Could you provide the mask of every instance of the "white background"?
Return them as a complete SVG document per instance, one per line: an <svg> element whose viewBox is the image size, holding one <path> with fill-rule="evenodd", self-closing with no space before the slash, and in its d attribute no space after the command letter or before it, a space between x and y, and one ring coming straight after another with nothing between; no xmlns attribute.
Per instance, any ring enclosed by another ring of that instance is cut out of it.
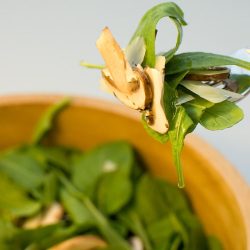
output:
<svg viewBox="0 0 250 250"><path fill-rule="evenodd" d="M0 93L3 94L44 92L63 93L99 97L114 101L113 97L100 91L98 82L99 72L84 69L79 66L79 62L83 59L90 62L103 63L95 46L95 42L103 26L109 26L121 45L125 47L131 36L139 20L146 10L161 1L137 0L107 0L103 1L67 0L0 0ZM189 24L185 29L183 44L180 51L204 51L225 54L231 54L238 49L250 46L250 0L190 0L182 1L176 1L184 10L186 19ZM239 105L245 110L245 120L234 127L225 131L211 132L199 127L196 132L212 144L230 160L250 182L250 97ZM157 43L158 51L169 49L174 42L176 33L172 25L165 20L159 23L159 34Z"/></svg>

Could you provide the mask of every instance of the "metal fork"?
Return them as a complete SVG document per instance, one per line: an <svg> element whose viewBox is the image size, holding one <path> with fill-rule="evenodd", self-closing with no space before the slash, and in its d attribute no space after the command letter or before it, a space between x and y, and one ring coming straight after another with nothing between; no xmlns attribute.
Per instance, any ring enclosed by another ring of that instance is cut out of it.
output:
<svg viewBox="0 0 250 250"><path fill-rule="evenodd" d="M190 73L184 78L187 80L192 80L201 81L201 82L210 86L223 89L228 90L235 93L238 93L239 87L237 81L229 78L230 76L230 69L225 67L212 67L208 69L211 72L215 72L214 74L209 75L199 75L199 72L194 73ZM242 98L239 99L235 102L238 102L242 100L247 97L250 93L250 85L246 90L240 93L241 96L242 94ZM216 74L217 71L226 70L229 72L222 74Z"/></svg>
<svg viewBox="0 0 250 250"><path fill-rule="evenodd" d="M237 93L238 89L239 89L237 81L229 79L224 80L219 82L206 82L207 85L220 88L233 92ZM243 97L235 102L238 102L242 100L247 97L250 93L250 85L246 90L240 93L242 96Z"/></svg>

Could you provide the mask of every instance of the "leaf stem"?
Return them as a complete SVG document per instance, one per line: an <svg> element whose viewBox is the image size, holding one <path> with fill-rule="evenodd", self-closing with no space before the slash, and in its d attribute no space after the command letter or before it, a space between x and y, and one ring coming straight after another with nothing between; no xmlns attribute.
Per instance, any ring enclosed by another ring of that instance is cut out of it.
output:
<svg viewBox="0 0 250 250"><path fill-rule="evenodd" d="M80 63L80 67L81 66L92 69L100 69L98 70L104 69L104 66L102 65L93 64L83 61L81 61Z"/></svg>

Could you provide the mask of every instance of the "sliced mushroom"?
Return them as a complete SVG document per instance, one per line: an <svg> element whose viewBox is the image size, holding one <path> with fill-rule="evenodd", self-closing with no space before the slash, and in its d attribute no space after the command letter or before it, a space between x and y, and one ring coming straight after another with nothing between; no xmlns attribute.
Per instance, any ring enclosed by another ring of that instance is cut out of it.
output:
<svg viewBox="0 0 250 250"><path fill-rule="evenodd" d="M168 129L168 122L164 110L163 103L164 81L165 57L161 56L157 57L155 68L151 68L147 67L143 69L140 64L135 64L141 62L142 62L145 51L145 45L143 39L137 39L134 44L130 44L129 54L127 50L128 59L112 35L109 29L105 28L97 41L97 46L106 64L106 68L102 70L102 75L101 84L107 91L113 93L122 103L131 108L141 111L145 111L148 124L152 129L162 134L166 133ZM137 48L139 50L138 46L142 46L141 50L134 59L132 52L136 53ZM132 63L133 67L129 64Z"/></svg>
<svg viewBox="0 0 250 250"><path fill-rule="evenodd" d="M106 85L108 92L112 92L120 101L129 107L133 109L139 110L143 110L148 107L152 99L152 95L148 80L142 68L138 65L133 68L129 63L124 53L114 38L112 34L108 28L106 28L102 31L101 35L97 41L97 46L105 62L107 68L102 70L102 77L101 81L103 85Z"/></svg>
<svg viewBox="0 0 250 250"><path fill-rule="evenodd" d="M78 250L91 250L99 248L103 248L107 246L105 242L101 239L95 236L91 235L87 235L85 236L78 236L67 240L62 242L62 243L56 245L49 249L50 250L73 250L71 249Z"/></svg>
<svg viewBox="0 0 250 250"><path fill-rule="evenodd" d="M164 89L164 75L165 61L165 57L163 60L163 57L159 57L156 64L157 68L148 68L150 67L145 68L145 72L148 76L150 80L153 96L152 100L151 109L147 112L148 114L146 115L148 119L147 119L149 127L150 127L154 130L162 134L166 133L168 130L169 125L165 114L163 101Z"/></svg>
<svg viewBox="0 0 250 250"><path fill-rule="evenodd" d="M225 67L211 67L211 68L200 70L194 70L188 73L185 77L186 80L203 81L219 81L223 80L228 79L228 78L230 74L230 69Z"/></svg>
<svg viewBox="0 0 250 250"><path fill-rule="evenodd" d="M43 213L37 215L25 221L24 225L23 223L23 228L28 229L32 229L37 228L43 226L54 224L58 222L62 219L64 212L63 207L58 203L54 203Z"/></svg>
<svg viewBox="0 0 250 250"><path fill-rule="evenodd" d="M97 42L97 47L101 54L109 71L115 87L119 90L125 93L130 93L131 90L138 87L136 79L133 72L132 68L126 59L124 53L114 38L110 31L106 26L102 32Z"/></svg>
<svg viewBox="0 0 250 250"><path fill-rule="evenodd" d="M144 249L142 241L138 236L134 236L130 238L131 245L133 250L142 250Z"/></svg>
<svg viewBox="0 0 250 250"><path fill-rule="evenodd" d="M155 65L155 69L156 69L160 72L162 77L162 81L164 82L165 70L166 58L163 56L157 56L156 59Z"/></svg>
<svg viewBox="0 0 250 250"><path fill-rule="evenodd" d="M22 227L25 229L34 229L40 227L42 218L42 214L39 214L35 216L26 220L23 224Z"/></svg>
<svg viewBox="0 0 250 250"><path fill-rule="evenodd" d="M64 212L63 207L58 203L54 203L48 208L43 217L41 221L41 226L44 226L54 224L58 222L62 219Z"/></svg>

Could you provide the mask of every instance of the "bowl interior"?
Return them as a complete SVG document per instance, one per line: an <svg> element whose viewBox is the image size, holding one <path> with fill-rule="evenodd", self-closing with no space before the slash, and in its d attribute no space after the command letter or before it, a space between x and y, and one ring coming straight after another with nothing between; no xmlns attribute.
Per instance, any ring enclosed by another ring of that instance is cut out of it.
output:
<svg viewBox="0 0 250 250"><path fill-rule="evenodd" d="M222 242L226 250L244 250L249 249L249 216L246 212L250 207L246 202L247 196L249 191L247 186L227 162L212 148L198 138L190 136L187 141L184 150L182 158L184 164L184 168L186 185L186 190L192 202L194 209L201 219L207 233L216 235ZM155 141L147 135L142 126L135 115L127 109L104 102L93 100L76 98L71 106L66 111L61 114L56 122L56 130L51 133L49 139L49 143L56 144L73 146L86 150L98 144L113 140L126 140L133 144L143 157L146 164L154 174L176 183L176 178L175 169L172 161L170 144L163 145ZM21 97L3 98L0 102L0 149L29 141L32 130L40 116L47 106L60 98L58 97L32 96L34 97Z"/></svg>

